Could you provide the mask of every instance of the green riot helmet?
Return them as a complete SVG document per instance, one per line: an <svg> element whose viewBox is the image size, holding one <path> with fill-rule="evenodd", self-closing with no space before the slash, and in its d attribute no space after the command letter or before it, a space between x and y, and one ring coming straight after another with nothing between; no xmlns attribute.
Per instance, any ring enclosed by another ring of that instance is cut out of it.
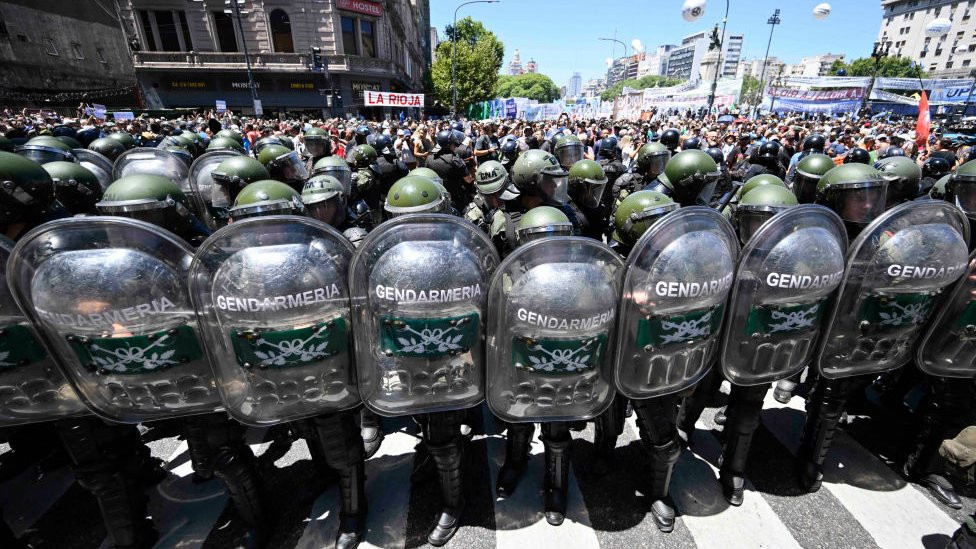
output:
<svg viewBox="0 0 976 549"><path fill-rule="evenodd" d="M260 155L261 151L265 148L272 145L276 145L288 148L284 144L282 140L277 136L268 136L260 138L256 141L254 145L254 149L255 155Z"/></svg>
<svg viewBox="0 0 976 549"><path fill-rule="evenodd" d="M39 136L31 139L24 144L16 148L17 154L41 164L56 161L75 161L75 158L70 147L62 141L55 137L49 136Z"/></svg>
<svg viewBox="0 0 976 549"><path fill-rule="evenodd" d="M202 142L197 134L193 132L185 132L176 136L175 136L191 154L195 158L199 156L205 149Z"/></svg>
<svg viewBox="0 0 976 549"><path fill-rule="evenodd" d="M127 132L121 131L111 133L106 137L113 139L120 142L127 150L135 147L136 143L135 139L132 135Z"/></svg>
<svg viewBox="0 0 976 549"><path fill-rule="evenodd" d="M175 145L164 145L166 146L157 147L172 153L178 157L189 168L193 161L193 156L189 150L184 147Z"/></svg>
<svg viewBox="0 0 976 549"><path fill-rule="evenodd" d="M330 136L328 132L318 127L312 127L304 133L304 149L314 158L318 158L330 155L331 141Z"/></svg>
<svg viewBox="0 0 976 549"><path fill-rule="evenodd" d="M187 199L178 185L171 180L162 176L146 174L137 174L120 178L106 188L101 201L96 204L98 214L128 217L148 222L181 235L186 235L187 221L192 217Z"/></svg>
<svg viewBox="0 0 976 549"><path fill-rule="evenodd" d="M507 171L500 161L489 160L480 164L476 171L475 181L479 193L483 195L488 196L499 194L500 200L511 200L518 196L517 189L510 183ZM410 175L424 170L436 173L428 168L418 168L410 172ZM418 173L418 175L423 175L423 173Z"/></svg>
<svg viewBox="0 0 976 549"><path fill-rule="evenodd" d="M563 168L568 169L583 158L583 143L574 135L562 135L556 138L554 149L554 153L559 163Z"/></svg>
<svg viewBox="0 0 976 549"><path fill-rule="evenodd" d="M554 204L564 204L569 201L568 188L568 171L560 166L556 157L544 151L530 155L529 151L521 155L514 165L512 179L519 191L526 194L542 197L546 202Z"/></svg>
<svg viewBox="0 0 976 549"><path fill-rule="evenodd" d="M4 135L0 135L0 151L5 152L14 152L14 146L13 142Z"/></svg>
<svg viewBox="0 0 976 549"><path fill-rule="evenodd" d="M104 156L114 162L126 149L124 145L119 141L111 138L100 138L93 141L88 145L87 149L94 151Z"/></svg>
<svg viewBox="0 0 976 549"><path fill-rule="evenodd" d="M936 181L936 182L930 190L928 195L931 199L951 201L954 202L954 197L950 197L947 189L948 183L952 177L952 174L947 174Z"/></svg>
<svg viewBox="0 0 976 549"><path fill-rule="evenodd" d="M0 152L0 223L7 224L21 221L48 208L54 202L55 196L54 185L49 174L38 164L14 153Z"/></svg>
<svg viewBox="0 0 976 549"><path fill-rule="evenodd" d="M243 154L245 151L241 141L228 137L220 136L211 140L207 147L207 151L227 150L231 150L239 152Z"/></svg>
<svg viewBox="0 0 976 549"><path fill-rule="evenodd" d="M433 170L429 168L423 167L419 167L410 171L407 175L416 175L426 177L439 184L443 185L443 181L438 173Z"/></svg>
<svg viewBox="0 0 976 549"><path fill-rule="evenodd" d="M912 159L905 156L891 156L875 162L874 167L888 183L886 194L886 209L889 209L903 202L914 200L919 195L919 183L922 175L920 167Z"/></svg>
<svg viewBox="0 0 976 549"><path fill-rule="evenodd" d="M761 174L749 178L736 194L740 197L743 196L754 189L761 186L776 186L786 188L786 184L777 176L770 174Z"/></svg>
<svg viewBox="0 0 976 549"><path fill-rule="evenodd" d="M56 137L72 149L80 148L84 148L81 143L73 137L65 135L60 136Z"/></svg>
<svg viewBox="0 0 976 549"><path fill-rule="evenodd" d="M337 228L341 227L345 220L346 215L347 197L342 183L337 179L329 175L321 174L311 178L306 182L301 195L302 200L306 207L308 215Z"/></svg>
<svg viewBox="0 0 976 549"><path fill-rule="evenodd" d="M833 160L829 156L815 152L804 157L796 164L793 188L797 198L800 203L814 203L818 184L822 176L835 167Z"/></svg>
<svg viewBox="0 0 976 549"><path fill-rule="evenodd" d="M215 138L221 137L222 138L229 138L235 140L239 144L241 144L243 140L243 135L239 132L235 130L229 129L223 129L215 134Z"/></svg>
<svg viewBox="0 0 976 549"><path fill-rule="evenodd" d="M94 213L96 203L102 198L102 188L96 175L82 165L76 163L63 161L45 163L42 168L49 173L54 184L56 200L72 214Z"/></svg>
<svg viewBox="0 0 976 549"><path fill-rule="evenodd" d="M376 162L378 156L376 151L372 146L363 144L361 145L357 145L351 149L346 159L353 169L364 169Z"/></svg>
<svg viewBox="0 0 976 549"><path fill-rule="evenodd" d="M237 196L232 207L229 211L229 215L232 221L238 221L245 218L269 215L304 215L306 211L301 195L290 186L279 181L265 179L251 183L244 187Z"/></svg>
<svg viewBox="0 0 976 549"><path fill-rule="evenodd" d="M592 160L584 159L573 164L568 173L569 194L576 203L587 208L596 208L600 205L608 180L603 169L600 164Z"/></svg>
<svg viewBox="0 0 976 549"><path fill-rule="evenodd" d="M652 142L644 145L638 150L635 163L637 172L642 175L648 180L652 180L656 178L665 171L666 166L671 157L671 152L666 146L659 142Z"/></svg>
<svg viewBox="0 0 976 549"><path fill-rule="evenodd" d="M976 159L963 164L957 168L956 174L952 175L949 179L946 186L946 199L954 201L956 204L967 216L976 217Z"/></svg>
<svg viewBox="0 0 976 549"><path fill-rule="evenodd" d="M215 185L212 189L212 205L226 207L233 203L240 191L247 185L256 181L271 179L269 172L261 163L252 158L244 156L227 158L218 164L211 173L211 177Z"/></svg>
<svg viewBox="0 0 976 549"><path fill-rule="evenodd" d="M796 197L789 189L775 185L764 185L755 188L742 195L734 214L735 224L738 230L740 240L744 245L762 225L776 214L798 204Z"/></svg>
<svg viewBox="0 0 976 549"><path fill-rule="evenodd" d="M307 169L296 151L291 150L282 145L270 144L261 149L257 158L267 169L273 178L299 188L309 176Z"/></svg>
<svg viewBox="0 0 976 549"><path fill-rule="evenodd" d="M556 208L549 206L540 206L531 209L521 216L515 230L517 246L521 246L531 241L554 236L573 236L573 226L566 214Z"/></svg>
<svg viewBox="0 0 976 549"><path fill-rule="evenodd" d="M387 195L384 210L389 218L411 213L434 213L443 211L444 196L440 187L432 181L424 177L413 175L409 175L400 179L392 185Z"/></svg>
<svg viewBox="0 0 976 549"><path fill-rule="evenodd" d="M339 180L343 185L347 196L351 195L352 181L352 172L347 162L341 156L331 155L316 161L313 167L313 176L323 174L332 176Z"/></svg>
<svg viewBox="0 0 976 549"><path fill-rule="evenodd" d="M659 192L645 190L632 193L622 200L614 212L614 226L613 239L629 248L635 245L644 232L663 216L679 208L679 206L671 197Z"/></svg>
<svg viewBox="0 0 976 549"><path fill-rule="evenodd" d="M840 216L853 234L858 232L884 211L887 182L873 167L858 163L851 163L834 167L821 178L818 185L816 203L827 206Z"/></svg>
<svg viewBox="0 0 976 549"><path fill-rule="evenodd" d="M291 137L286 135L279 136L279 138L283 146L295 151L295 145L294 141Z"/></svg>
<svg viewBox="0 0 976 549"><path fill-rule="evenodd" d="M691 205L701 202L707 203L707 199L703 200L698 197L710 188L713 189L721 174L717 164L713 158L703 151L696 149L688 149L680 152L671 157L665 168L665 173L673 188L673 197L681 205Z"/></svg>

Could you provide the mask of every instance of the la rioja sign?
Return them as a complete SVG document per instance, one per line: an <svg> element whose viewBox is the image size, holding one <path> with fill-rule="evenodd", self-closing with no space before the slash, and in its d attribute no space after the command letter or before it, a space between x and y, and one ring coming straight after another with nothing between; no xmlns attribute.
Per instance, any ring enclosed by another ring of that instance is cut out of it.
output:
<svg viewBox="0 0 976 549"><path fill-rule="evenodd" d="M397 107L424 107L424 94L418 94L387 92L364 90L364 102L366 106Z"/></svg>

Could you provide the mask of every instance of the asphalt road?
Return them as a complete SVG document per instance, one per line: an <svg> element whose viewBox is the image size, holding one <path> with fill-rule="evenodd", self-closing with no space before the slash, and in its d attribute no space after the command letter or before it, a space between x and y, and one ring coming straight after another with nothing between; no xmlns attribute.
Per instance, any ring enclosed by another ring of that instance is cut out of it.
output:
<svg viewBox="0 0 976 549"><path fill-rule="evenodd" d="M495 501L492 488L504 455L504 434L489 413L483 412L475 423L475 436L466 449L466 493L468 505L463 525L448 547L471 549L553 547L561 549L606 547L807 548L944 547L959 522L976 509L976 501L965 496L961 512L939 505L925 489L906 481L897 473L900 426L855 416L836 440L826 468L824 488L811 495L802 492L793 477L794 458L804 420L803 401L798 396L786 407L769 397L762 414L762 424L754 438L744 505L737 508L728 506L717 483L721 430L711 421L716 408L708 408L695 433L690 451L684 452L673 474L672 492L680 515L674 533L660 533L648 515L649 503L639 491L645 465L633 417L629 419L617 447L615 467L611 473L597 479L588 469L592 451L593 427L574 434L568 518L560 528L547 525L542 514L542 444L535 439L529 468L512 499ZM337 526L337 492L333 481L316 478L304 441L273 440L274 432L253 430L248 433L271 493L274 524L272 547L331 548ZM369 515L365 547L425 547L427 530L436 516L438 496L434 480L411 485L410 476L416 435L408 421L387 421L388 434L379 453L367 462ZM162 535L157 547L180 549L229 547L244 528L234 517L220 482L193 483L184 441L165 436L149 443L154 455L165 460L171 475L151 492L150 513ZM69 469L60 466L38 480L32 469L0 485L0 502L15 533L26 533L40 547L105 548L104 531L95 500L75 483Z"/></svg>

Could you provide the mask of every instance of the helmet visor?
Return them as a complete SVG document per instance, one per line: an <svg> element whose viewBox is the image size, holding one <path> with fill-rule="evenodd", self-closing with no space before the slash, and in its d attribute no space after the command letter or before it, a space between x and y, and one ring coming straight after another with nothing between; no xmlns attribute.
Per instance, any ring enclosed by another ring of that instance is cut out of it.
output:
<svg viewBox="0 0 976 549"><path fill-rule="evenodd" d="M603 181L586 179L571 185L571 193L574 199L580 204L588 208L594 208L598 207L602 198L607 182L606 178Z"/></svg>
<svg viewBox="0 0 976 549"><path fill-rule="evenodd" d="M835 211L845 221L861 224L867 223L883 213L885 208L886 185L873 185L871 186L845 186L828 188L825 194L826 205Z"/></svg>
<svg viewBox="0 0 976 549"><path fill-rule="evenodd" d="M335 178L343 185L344 192L347 196L351 194L351 185L352 173L349 168L342 166L329 166L324 168L320 168L314 171L314 175L326 174Z"/></svg>
<svg viewBox="0 0 976 549"><path fill-rule="evenodd" d="M320 136L306 136L304 142L305 149L311 156L316 157L327 156L329 153L329 142L324 138Z"/></svg>
<svg viewBox="0 0 976 549"><path fill-rule="evenodd" d="M532 241L554 236L572 236L573 232L573 224L563 223L537 227L531 227L520 229L516 231L517 244L520 246Z"/></svg>
<svg viewBox="0 0 976 549"><path fill-rule="evenodd" d="M814 175L796 171L793 185L793 189L799 203L803 204L815 202L817 186L822 176Z"/></svg>
<svg viewBox="0 0 976 549"><path fill-rule="evenodd" d="M232 221L237 221L248 218L253 217L273 215L300 215L304 213L304 207L288 200L274 200L232 208L229 213L229 216Z"/></svg>
<svg viewBox="0 0 976 549"><path fill-rule="evenodd" d="M740 207L736 213L737 228L740 240L742 244L747 243L763 224L771 218L777 213L778 209L749 209Z"/></svg>
<svg viewBox="0 0 976 549"><path fill-rule="evenodd" d="M976 213L976 179L960 177L955 177L953 183L953 193L955 194L957 206L967 213Z"/></svg>
<svg viewBox="0 0 976 549"><path fill-rule="evenodd" d="M22 148L17 151L18 155L29 159L39 164L44 164L56 161L74 161L74 157L69 153L54 148L40 147L32 147L30 148Z"/></svg>
<svg viewBox="0 0 976 549"><path fill-rule="evenodd" d="M564 167L572 166L574 163L582 159L583 155L582 143L575 142L558 148L556 149L555 154L560 165Z"/></svg>
<svg viewBox="0 0 976 549"><path fill-rule="evenodd" d="M345 201L339 194L335 197L306 205L308 215L318 220L335 227L341 226L345 219L346 211L346 206Z"/></svg>
<svg viewBox="0 0 976 549"><path fill-rule="evenodd" d="M643 161L644 166L643 175L650 178L656 178L659 174L663 173L666 165L671 156L669 151L664 153L652 154L648 155Z"/></svg>
<svg viewBox="0 0 976 549"><path fill-rule="evenodd" d="M888 182L886 194L886 203L885 208L889 209L905 201L913 200L918 194L918 180L900 177L885 178Z"/></svg>
<svg viewBox="0 0 976 549"><path fill-rule="evenodd" d="M309 176L307 169L296 152L292 151L286 155L276 158L272 165L273 172L272 175L279 178L284 182L297 182L306 180Z"/></svg>
<svg viewBox="0 0 976 549"><path fill-rule="evenodd" d="M568 175L563 175L541 174L539 181L540 190L542 194L548 202L556 204L564 204L569 201L568 186Z"/></svg>

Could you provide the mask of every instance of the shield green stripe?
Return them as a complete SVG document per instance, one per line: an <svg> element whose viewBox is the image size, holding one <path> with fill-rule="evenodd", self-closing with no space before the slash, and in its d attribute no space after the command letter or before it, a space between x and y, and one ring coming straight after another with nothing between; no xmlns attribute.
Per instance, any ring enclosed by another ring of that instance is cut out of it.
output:
<svg viewBox="0 0 976 549"><path fill-rule="evenodd" d="M13 324L0 329L0 370L11 369L20 366L25 366L43 359L46 355L45 351L28 327L21 324Z"/></svg>
<svg viewBox="0 0 976 549"><path fill-rule="evenodd" d="M343 317L338 318L301 328L276 331L231 330L230 336L238 364L245 368L285 368L303 365L327 359L347 351L348 345L348 325Z"/></svg>
<svg viewBox="0 0 976 549"><path fill-rule="evenodd" d="M191 362L197 360L203 356L193 328L184 325L173 329L144 335L114 338L90 338L85 336L69 335L65 337L83 365L89 369L108 374L131 375L164 370L177 365Z"/></svg>
<svg viewBox="0 0 976 549"><path fill-rule="evenodd" d="M638 348L651 350L668 346L682 344L692 341L704 339L716 334L721 325L724 308L724 303L709 308L701 309L680 315L666 316L652 315L641 319L638 324L637 343Z"/></svg>
<svg viewBox="0 0 976 549"><path fill-rule="evenodd" d="M517 336L512 339L512 363L518 369L541 375L575 375L598 368L606 348L607 333L603 332L595 336L584 338L546 338L536 339Z"/></svg>
<svg viewBox="0 0 976 549"><path fill-rule="evenodd" d="M476 311L464 315L441 318L434 317L425 318L400 317L389 315L380 316L380 343L382 351L389 356L424 358L431 359L468 352L477 342L480 319L480 314Z"/></svg>

